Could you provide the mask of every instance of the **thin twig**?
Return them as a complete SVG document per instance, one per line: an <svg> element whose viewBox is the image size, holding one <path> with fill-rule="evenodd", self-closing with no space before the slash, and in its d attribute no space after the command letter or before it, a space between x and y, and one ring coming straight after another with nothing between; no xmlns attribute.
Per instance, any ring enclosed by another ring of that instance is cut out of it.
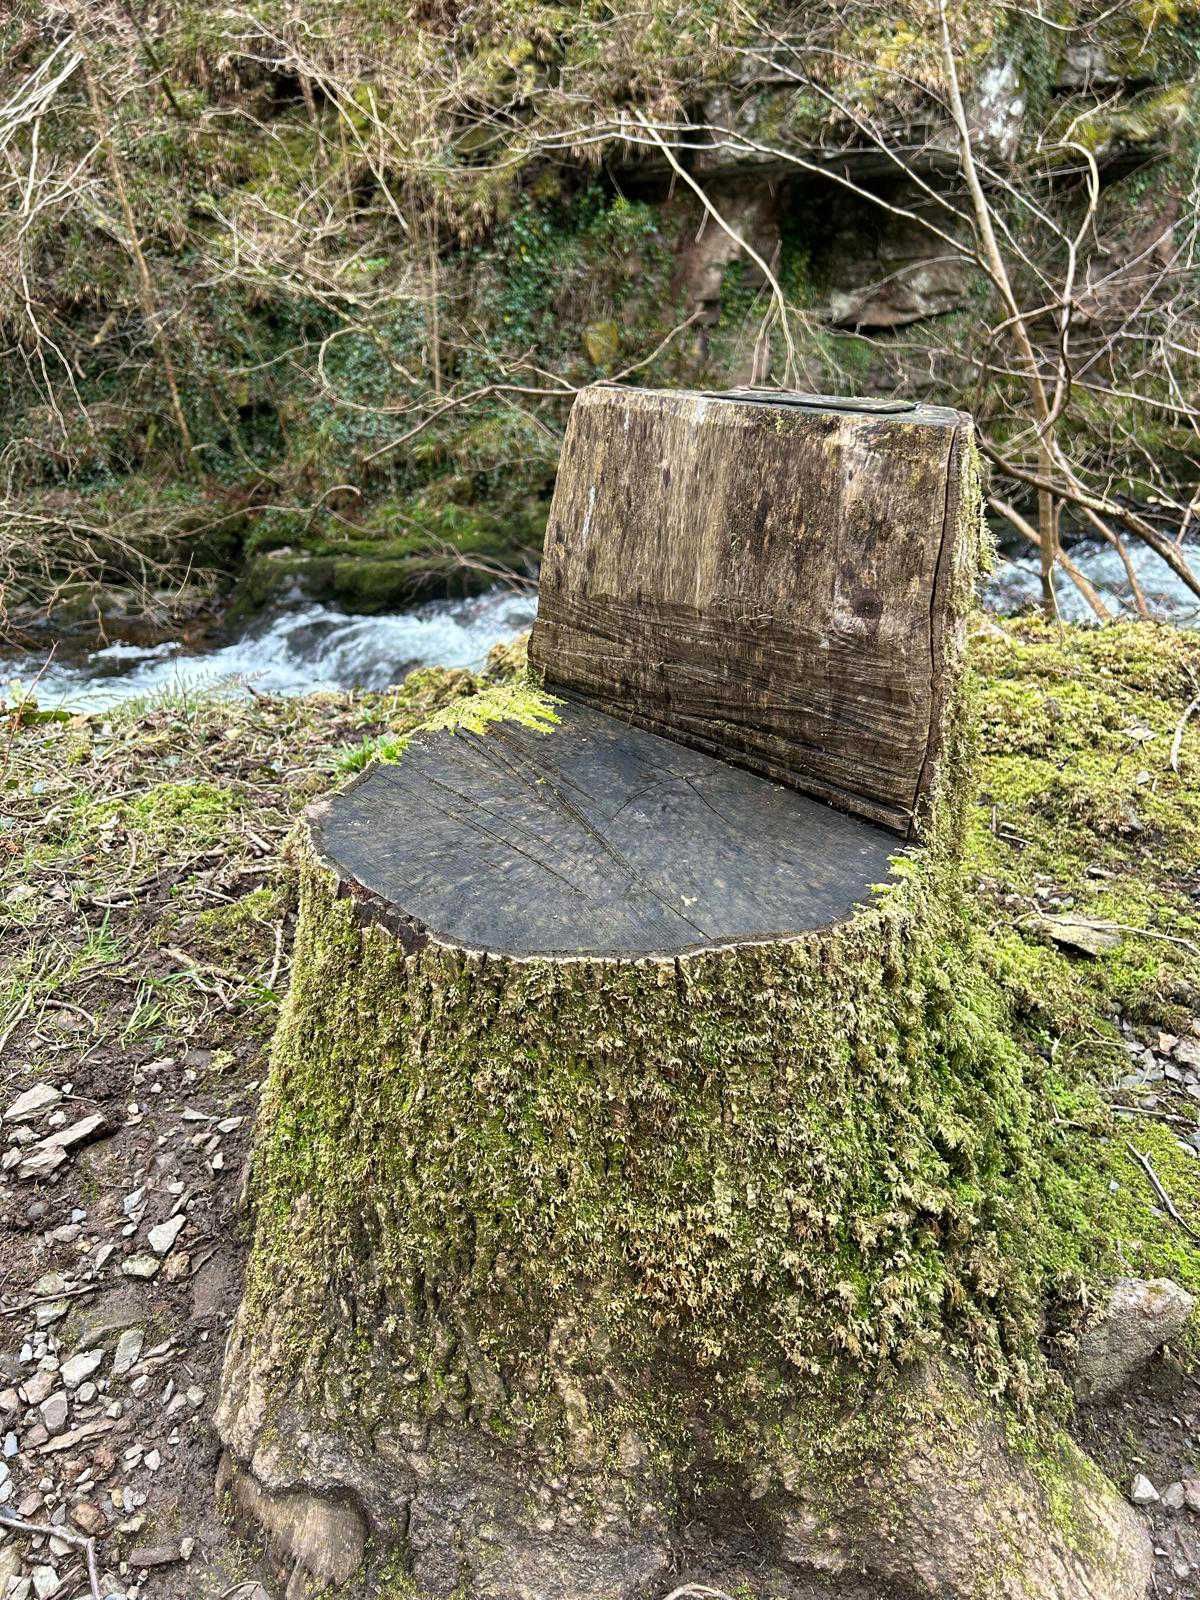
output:
<svg viewBox="0 0 1200 1600"><path fill-rule="evenodd" d="M1172 1199L1160 1180L1149 1160L1130 1143L1126 1140L1126 1147L1141 1166L1168 1214L1176 1222L1194 1239L1200 1241L1200 1236L1179 1213Z"/></svg>
<svg viewBox="0 0 1200 1600"><path fill-rule="evenodd" d="M38 1297L10 1307L0 1306L0 1316L13 1316L22 1314L41 1305L54 1303L59 1300L79 1298L99 1291L105 1286L103 1282L92 1284L64 1291L60 1294Z"/></svg>
<svg viewBox="0 0 1200 1600"><path fill-rule="evenodd" d="M675 1589L667 1596L665 1600L733 1600L726 1591L699 1584L686 1584Z"/></svg>
<svg viewBox="0 0 1200 1600"><path fill-rule="evenodd" d="M11 1531L27 1533L31 1535L55 1537L73 1545L84 1552L86 1557L90 1587L93 1600L102 1600L96 1556L94 1539L64 1527L28 1522L9 1513L6 1508L0 1507L0 1527Z"/></svg>
<svg viewBox="0 0 1200 1600"><path fill-rule="evenodd" d="M1121 1113L1142 1115L1173 1124L1189 1127L1200 1131L1200 1123L1196 1119L1161 1111L1155 1108L1114 1103L1111 1107L1114 1113Z"/></svg>

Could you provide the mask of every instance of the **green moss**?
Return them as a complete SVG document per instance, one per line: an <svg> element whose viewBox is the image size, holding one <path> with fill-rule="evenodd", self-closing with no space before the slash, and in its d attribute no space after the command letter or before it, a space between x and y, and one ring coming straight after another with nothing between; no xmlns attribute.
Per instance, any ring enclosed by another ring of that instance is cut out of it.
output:
<svg viewBox="0 0 1200 1600"><path fill-rule="evenodd" d="M278 887L264 885L228 903L204 911L194 918L192 930L200 945L216 956L244 955L251 951L265 952L273 945L275 934L285 909L285 897Z"/></svg>
<svg viewBox="0 0 1200 1600"><path fill-rule="evenodd" d="M559 702L529 681L519 681L514 683L501 683L487 687L477 696L454 702L433 715L424 726L425 731L444 729L482 734L495 722L515 722L539 732L548 732L559 721L555 708Z"/></svg>
<svg viewBox="0 0 1200 1600"><path fill-rule="evenodd" d="M537 731L547 731L557 722L554 699L528 682L525 677L505 679L490 686L466 671L449 672L434 668L410 674L388 710L393 730L370 739L339 757L338 768L342 773L361 771L370 760L399 761L414 730L456 729L479 734L496 721L515 721Z"/></svg>
<svg viewBox="0 0 1200 1600"><path fill-rule="evenodd" d="M101 823L106 819L120 820L139 829L151 839L167 846L185 836L190 842L216 841L221 837L230 816L237 808L237 799L231 790L202 780L165 782L150 786L128 801L110 802L93 809L92 820Z"/></svg>
<svg viewBox="0 0 1200 1600"><path fill-rule="evenodd" d="M991 924L1015 922L1026 939L1037 941L1042 913L1062 909L1128 930L1114 952L1082 962L1048 949L1022 955L1050 1022L1058 1011L1064 1034L1085 1015L1098 1015L1101 1038L1112 1039L1111 1017L1117 1009L1138 1020L1174 1025L1200 995L1200 920L1190 886L1200 855L1200 795L1193 777L1200 763L1200 737L1193 721L1180 722L1195 690L1196 641L1171 628L1130 624L1099 630L1066 630L1030 621L979 637L973 658L981 679L977 700L982 744L981 797L969 835L969 863L986 885ZM1012 954L1012 938L997 931L997 949Z"/></svg>
<svg viewBox="0 0 1200 1600"><path fill-rule="evenodd" d="M1135 148L1165 147L1176 130L1186 122L1193 105L1196 90L1190 82L1154 89L1130 102L1102 106L1071 119L1071 132L1073 139L1095 154L1105 151L1115 144Z"/></svg>

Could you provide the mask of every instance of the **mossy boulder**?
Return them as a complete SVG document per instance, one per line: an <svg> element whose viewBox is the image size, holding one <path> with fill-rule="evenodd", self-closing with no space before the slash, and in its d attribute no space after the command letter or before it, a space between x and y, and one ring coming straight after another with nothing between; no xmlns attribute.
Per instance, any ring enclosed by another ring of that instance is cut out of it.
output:
<svg viewBox="0 0 1200 1600"><path fill-rule="evenodd" d="M419 507L382 504L362 525L352 525L339 518L278 515L262 518L247 546L247 556L235 596L235 611L244 613L300 595L357 612L374 613L400 609L425 600L478 593L494 585L505 570L520 570L528 564L530 551L540 542L545 509L534 501L513 507L505 518L465 511L453 504Z"/></svg>

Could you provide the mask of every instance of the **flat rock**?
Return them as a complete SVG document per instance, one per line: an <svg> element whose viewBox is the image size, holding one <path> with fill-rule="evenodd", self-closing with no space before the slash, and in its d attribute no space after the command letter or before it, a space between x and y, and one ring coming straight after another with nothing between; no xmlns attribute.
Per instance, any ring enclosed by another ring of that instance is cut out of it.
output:
<svg viewBox="0 0 1200 1600"><path fill-rule="evenodd" d="M121 1271L127 1277L145 1280L151 1279L159 1272L161 1264L157 1257L148 1253L140 1252L125 1259L121 1265Z"/></svg>
<svg viewBox="0 0 1200 1600"><path fill-rule="evenodd" d="M68 1390L74 1390L94 1373L101 1364L104 1358L102 1350L77 1353L63 1363L61 1370L62 1381Z"/></svg>
<svg viewBox="0 0 1200 1600"><path fill-rule="evenodd" d="M33 1590L38 1600L48 1600L59 1591L60 1579L56 1570L48 1565L41 1565L34 1568L31 1575Z"/></svg>
<svg viewBox="0 0 1200 1600"><path fill-rule="evenodd" d="M1044 934L1056 944L1075 953L1096 957L1115 949L1120 943L1123 935L1101 922L1079 917L1058 915L1039 918L1037 925Z"/></svg>
<svg viewBox="0 0 1200 1600"><path fill-rule="evenodd" d="M8 1124L17 1124L29 1121L49 1111L59 1103L62 1097L60 1090L51 1084L39 1083L25 1091L12 1102L3 1114L3 1121Z"/></svg>
<svg viewBox="0 0 1200 1600"><path fill-rule="evenodd" d="M166 1255L173 1247L185 1224L185 1217L180 1214L150 1229L147 1238L152 1250L159 1255Z"/></svg>
<svg viewBox="0 0 1200 1600"><path fill-rule="evenodd" d="M115 1425L113 1421L105 1420L98 1420L83 1424L74 1429L51 1438L40 1446L40 1454L53 1454L75 1449L93 1439L111 1431Z"/></svg>
<svg viewBox="0 0 1200 1600"><path fill-rule="evenodd" d="M1110 1394L1135 1375L1180 1328L1194 1309L1194 1298L1170 1279L1147 1280L1127 1278L1117 1280L1110 1292L1108 1301L1082 1335L1073 1365L1075 1392L1084 1397L1097 1397Z"/></svg>
<svg viewBox="0 0 1200 1600"><path fill-rule="evenodd" d="M0 1596L7 1595L10 1583L20 1577L22 1565L20 1553L15 1544L7 1543L0 1547Z"/></svg>
<svg viewBox="0 0 1200 1600"><path fill-rule="evenodd" d="M144 1569L162 1567L182 1562L182 1554L178 1545L157 1545L155 1546L136 1546L130 1552L128 1558L129 1565L135 1569Z"/></svg>
<svg viewBox="0 0 1200 1600"><path fill-rule="evenodd" d="M144 1341L144 1330L139 1327L125 1329L118 1338L113 1362L113 1375L122 1375L129 1371L138 1360Z"/></svg>
<svg viewBox="0 0 1200 1600"><path fill-rule="evenodd" d="M102 1292L84 1309L78 1311L76 1320L72 1326L74 1349L81 1351L110 1347L116 1343L120 1334L141 1324L147 1313L143 1294L131 1286L121 1286Z"/></svg>
<svg viewBox="0 0 1200 1600"><path fill-rule="evenodd" d="M42 1143L57 1146L65 1150L74 1148L90 1141L98 1136L106 1127L105 1118L98 1113L78 1120L48 1136Z"/></svg>
<svg viewBox="0 0 1200 1600"><path fill-rule="evenodd" d="M60 1145L44 1141L38 1145L22 1160L17 1168L17 1174L20 1179L29 1180L43 1178L50 1175L68 1160L66 1152Z"/></svg>

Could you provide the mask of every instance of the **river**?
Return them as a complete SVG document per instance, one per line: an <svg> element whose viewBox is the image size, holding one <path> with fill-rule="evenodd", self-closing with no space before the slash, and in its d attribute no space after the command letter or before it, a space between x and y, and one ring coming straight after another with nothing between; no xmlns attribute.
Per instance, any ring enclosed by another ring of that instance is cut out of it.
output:
<svg viewBox="0 0 1200 1600"><path fill-rule="evenodd" d="M376 616L351 615L319 603L299 603L261 616L236 635L201 648L172 639L149 645L118 640L89 648L64 640L14 656L0 657L0 701L32 687L40 705L96 712L124 701L165 695L186 696L204 692L296 694L325 689L385 688L421 664L478 668L492 646L529 627L536 604L534 596L498 589L473 599L431 602L405 613ZM1148 549L1134 545L1132 553L1154 617L1189 627L1200 626L1200 603ZM1001 616L1036 607L1041 594L1036 559L1003 559L980 590L983 606ZM1117 610L1132 614L1124 570L1111 547L1083 545L1072 554ZM1069 581L1060 574L1058 590L1061 615L1069 621L1089 621L1091 615Z"/></svg>

